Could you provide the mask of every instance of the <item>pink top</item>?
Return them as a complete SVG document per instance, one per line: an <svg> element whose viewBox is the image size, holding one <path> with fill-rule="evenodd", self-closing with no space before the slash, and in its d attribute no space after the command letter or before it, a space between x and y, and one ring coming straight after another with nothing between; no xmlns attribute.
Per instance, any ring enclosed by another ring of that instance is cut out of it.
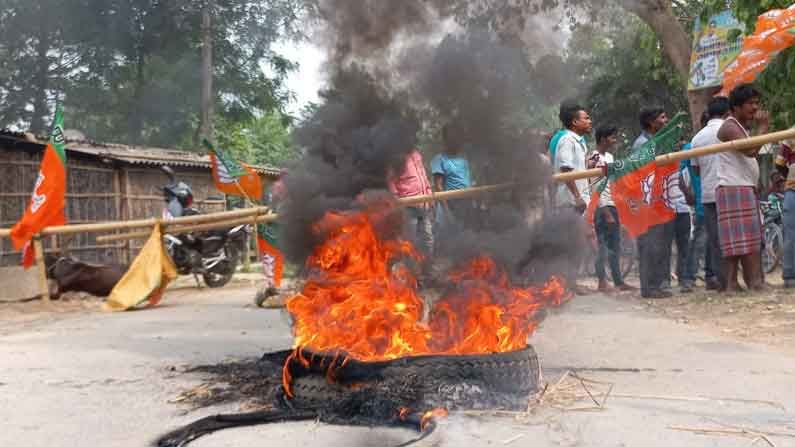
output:
<svg viewBox="0 0 795 447"><path fill-rule="evenodd" d="M414 149L406 158L405 166L402 173L396 178L390 178L388 181L388 187L391 192L399 198L430 194L432 193L431 186L427 176L420 151Z"/></svg>

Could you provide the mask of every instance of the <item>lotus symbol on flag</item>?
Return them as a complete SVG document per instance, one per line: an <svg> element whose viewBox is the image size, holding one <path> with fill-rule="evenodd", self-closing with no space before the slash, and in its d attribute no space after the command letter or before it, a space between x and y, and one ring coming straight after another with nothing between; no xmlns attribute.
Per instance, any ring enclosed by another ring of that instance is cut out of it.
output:
<svg viewBox="0 0 795 447"><path fill-rule="evenodd" d="M670 209L675 211L675 207L673 201L671 197L674 189L679 187L678 183L679 179L678 175L671 174L665 177L664 187L662 197L664 203L666 207Z"/></svg>
<svg viewBox="0 0 795 447"><path fill-rule="evenodd" d="M655 173L653 172L647 176L643 179L642 183L643 201L645 204L650 206L652 202L652 193L654 182L655 177Z"/></svg>
<svg viewBox="0 0 795 447"><path fill-rule="evenodd" d="M31 212L35 214L41 207L46 201L46 194L38 194L38 190L43 183L45 179L45 177L42 172L39 172L36 183L33 193L30 206L31 208Z"/></svg>

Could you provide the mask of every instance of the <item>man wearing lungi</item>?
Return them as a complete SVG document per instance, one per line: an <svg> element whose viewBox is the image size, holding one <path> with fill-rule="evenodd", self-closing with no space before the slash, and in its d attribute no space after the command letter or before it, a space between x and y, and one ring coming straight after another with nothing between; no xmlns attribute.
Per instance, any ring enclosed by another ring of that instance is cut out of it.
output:
<svg viewBox="0 0 795 447"><path fill-rule="evenodd" d="M738 275L738 265L742 262L744 282L752 290L763 290L765 286L763 281L761 261L762 225L756 190L759 178L759 168L756 157L761 147L755 147L747 150L722 152L718 154L718 184L716 196L720 245L726 282L726 291L731 292L739 290ZM718 131L718 140L725 142L750 137L750 131L756 123L757 133L767 133L769 126L769 120L767 112L761 110L760 94L751 84L743 84L733 89L729 96L730 115Z"/></svg>

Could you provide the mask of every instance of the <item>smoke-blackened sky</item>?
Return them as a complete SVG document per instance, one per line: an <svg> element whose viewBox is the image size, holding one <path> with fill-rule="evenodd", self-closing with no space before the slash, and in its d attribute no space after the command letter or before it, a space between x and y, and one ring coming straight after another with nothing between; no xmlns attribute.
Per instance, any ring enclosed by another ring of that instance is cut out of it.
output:
<svg viewBox="0 0 795 447"><path fill-rule="evenodd" d="M549 167L543 165L528 138L529 123L523 120L530 105L532 84L528 46L482 27L456 24L450 17L457 12L450 1L317 0L317 11L329 56L328 69L331 84L324 103L296 132L296 139L307 155L288 175L289 204L287 208L286 237L288 254L296 261L302 261L315 244L309 227L328 210L350 208L360 193L385 188L388 168L399 169L406 154L417 145L417 135L423 118L433 117L435 124L452 125L479 184L521 180L524 184L511 198L539 190L548 178ZM482 202L481 208L494 208L489 220L470 227L477 229L455 234L447 247L477 247L515 264L525 255L534 237L518 207L503 194ZM469 253L460 252L453 255L467 257ZM421 148L428 158L432 151Z"/></svg>

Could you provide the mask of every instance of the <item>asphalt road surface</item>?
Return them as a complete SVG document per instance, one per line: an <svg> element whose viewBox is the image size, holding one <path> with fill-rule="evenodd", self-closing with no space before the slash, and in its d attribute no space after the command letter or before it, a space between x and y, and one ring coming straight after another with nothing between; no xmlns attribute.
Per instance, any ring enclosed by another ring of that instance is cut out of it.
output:
<svg viewBox="0 0 795 447"><path fill-rule="evenodd" d="M774 401L795 409L795 356L790 352L731 339L653 315L630 302L601 297L579 297L562 311L550 315L532 341L540 356L546 379L553 384L564 371L577 367L583 377L615 384L604 410L560 412L543 406L529 419L455 416L445 421L431 440L433 445L466 446L751 446L757 435L704 435L671 429L675 427L776 432L767 438L776 446L795 446L795 437L781 436L783 432L795 433L795 411L756 403L712 400L722 398ZM169 293L163 306L148 310L118 314L85 312L0 328L0 446L146 446L161 433L209 414L239 410L237 404L191 411L169 400L202 382L200 377L177 373L172 368L256 357L267 351L290 347L291 340L283 311L253 308L253 288L240 287L220 290L182 290ZM194 447L221 446L390 446L411 439L415 434L404 430L343 427L312 423L293 423L228 430L194 441ZM688 400L662 400L654 396L678 397ZM754 445L771 445L760 439Z"/></svg>

